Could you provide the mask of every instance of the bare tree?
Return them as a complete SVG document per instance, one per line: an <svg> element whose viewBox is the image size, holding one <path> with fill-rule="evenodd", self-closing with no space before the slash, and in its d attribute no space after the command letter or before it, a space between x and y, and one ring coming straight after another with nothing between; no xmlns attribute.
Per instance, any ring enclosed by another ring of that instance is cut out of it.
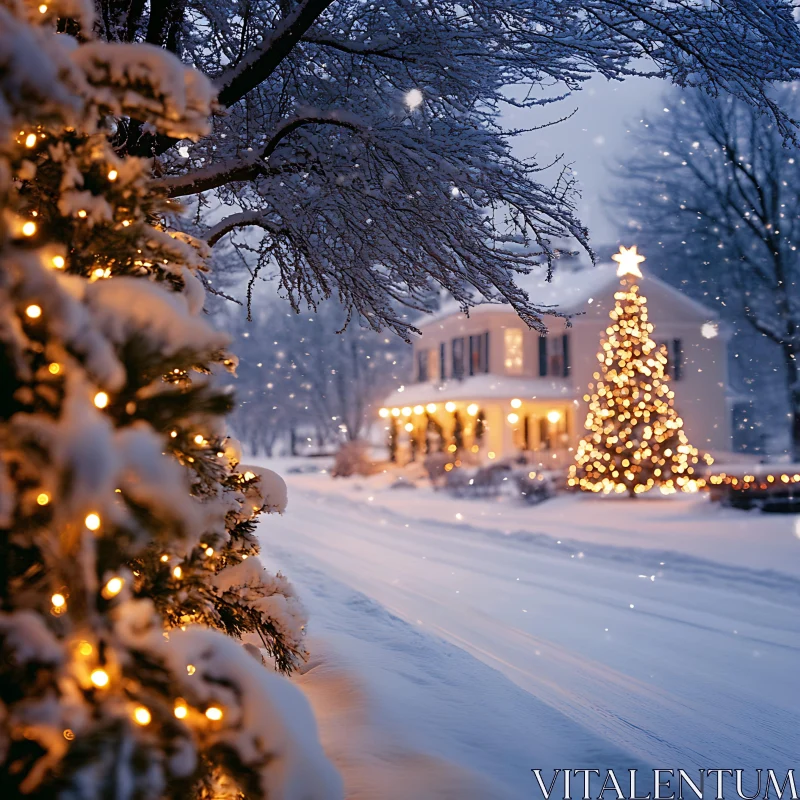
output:
<svg viewBox="0 0 800 800"><path fill-rule="evenodd" d="M625 191L623 201L639 227L661 240L666 247L682 254L685 272L711 289L723 304L738 311L751 328L781 349L791 420L791 450L793 459L800 462L800 294L798 290L800 229L800 150L785 143L776 124L753 108L732 98L712 98L696 91L683 95L669 112L639 128L637 155L625 161L624 170L633 189ZM796 92L789 88L777 94L782 107L796 106Z"/></svg>
<svg viewBox="0 0 800 800"><path fill-rule="evenodd" d="M410 356L409 348L397 340L353 324L342 331L347 313L333 302L323 303L315 314L297 314L275 299L255 310L252 323L248 324L238 315L231 315L225 326L234 332L236 343L233 348L238 357L236 392L238 405L233 417L233 424L238 436L256 452L262 451L269 456L280 439L312 435L318 445L362 438L375 416L376 406L407 369Z"/></svg>
<svg viewBox="0 0 800 800"><path fill-rule="evenodd" d="M376 328L386 326L405 336L414 326L397 310L402 304L425 310L433 283L442 285L466 306L483 297L510 303L528 324L541 328L540 308L513 284L515 275L557 255L553 242L569 235L588 248L587 233L574 215L572 173L561 169L545 183L539 165L513 157L509 141L515 132L502 129L498 118L505 103L537 108L577 90L593 73L617 80L633 74L655 75L716 94L722 89L769 113L781 135L793 136L794 123L767 94L768 83L800 76L800 34L793 16L794 0L447 0L386 0L164 0L158 3L99 0L101 31L108 39L143 40L172 50L216 81L220 107L211 136L195 145L156 135L135 119L119 121L116 146L129 153L157 156L162 189L174 198L197 197L198 228L211 245L234 242L256 260L252 270L275 266L294 306L336 293L345 307Z"/></svg>

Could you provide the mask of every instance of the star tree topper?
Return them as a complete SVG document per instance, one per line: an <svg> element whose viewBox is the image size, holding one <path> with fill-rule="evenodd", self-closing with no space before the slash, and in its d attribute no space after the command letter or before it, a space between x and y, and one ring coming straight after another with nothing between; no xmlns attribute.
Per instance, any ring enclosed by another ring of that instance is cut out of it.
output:
<svg viewBox="0 0 800 800"><path fill-rule="evenodd" d="M637 277L643 277L642 273L639 268L639 264L647 259L643 256L638 254L636 245L629 248L620 245L620 252L611 256L619 265L617 272L617 276L633 275Z"/></svg>

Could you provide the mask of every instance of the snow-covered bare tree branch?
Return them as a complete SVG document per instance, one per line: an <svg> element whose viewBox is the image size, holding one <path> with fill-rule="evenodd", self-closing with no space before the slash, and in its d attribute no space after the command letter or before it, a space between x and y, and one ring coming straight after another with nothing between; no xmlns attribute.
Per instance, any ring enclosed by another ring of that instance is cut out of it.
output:
<svg viewBox="0 0 800 800"><path fill-rule="evenodd" d="M364 0L168 0L156 9L101 0L106 37L150 41L171 49L215 81L220 109L211 135L194 146L154 135L134 120L120 124L117 147L136 154L156 153L163 188L175 198L210 193L235 216L214 226L205 238L213 244L246 243L262 266L278 268L283 286L295 306L334 294L373 328L387 326L404 336L413 329L396 310L399 303L424 310L432 286L441 285L466 306L483 298L511 304L528 324L541 328L540 308L514 285L514 275L545 263L550 267L560 241L567 237L589 250L588 233L576 217L572 174L559 165L548 171L511 153L513 131L503 130L499 115L506 104L539 109L537 123L546 124L548 103L576 92L593 73L615 80L638 74L656 76L718 96L723 91L768 114L783 138L794 137L795 121L767 94L770 83L800 76L800 38L792 0L476 0L472 2L400 0L377 3Z"/></svg>

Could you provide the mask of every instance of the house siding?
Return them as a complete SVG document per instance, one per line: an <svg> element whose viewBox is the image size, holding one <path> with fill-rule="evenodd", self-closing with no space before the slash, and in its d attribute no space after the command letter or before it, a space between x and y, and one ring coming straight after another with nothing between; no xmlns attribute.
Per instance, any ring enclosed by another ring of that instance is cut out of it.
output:
<svg viewBox="0 0 800 800"><path fill-rule="evenodd" d="M583 399L597 369L597 355L619 285L612 282L573 317L568 328L561 317L545 317L550 337L568 337L566 354L569 366L565 374L540 376L540 334L527 328L510 309L483 309L469 317L458 312L423 326L423 337L415 343L415 349L440 348L443 344L447 357L447 377L451 378L452 341L457 338L464 338L464 380L469 381L469 337L483 336L488 332L488 365L490 374L505 375L505 329L514 328L523 331L523 370L514 377L551 381L564 386L564 396L561 407L570 407L566 416L571 446L582 436L588 406ZM715 316L658 281L645 277L641 283L642 293L647 297L650 320L655 326L653 337L658 343L680 339L682 351L681 379L672 382L676 406L691 442L703 450L730 450L732 421L727 399L727 342L724 334L708 340L701 335L702 324ZM513 449L511 428L505 421L509 398L497 397L498 409L486 407L491 435L491 446L503 452ZM547 407L546 397L535 401Z"/></svg>

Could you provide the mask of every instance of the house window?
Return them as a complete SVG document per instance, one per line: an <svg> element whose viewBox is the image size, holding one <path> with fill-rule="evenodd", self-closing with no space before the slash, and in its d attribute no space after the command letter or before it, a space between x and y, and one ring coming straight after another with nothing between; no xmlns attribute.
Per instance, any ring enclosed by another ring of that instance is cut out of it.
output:
<svg viewBox="0 0 800 800"><path fill-rule="evenodd" d="M518 375L522 374L523 368L523 333L522 329L516 328L507 328L504 332L504 364L506 373L512 375Z"/></svg>
<svg viewBox="0 0 800 800"><path fill-rule="evenodd" d="M442 342L439 347L439 369L440 373L439 376L441 381L445 381L447 376L446 373L446 365L447 361L446 352L446 343Z"/></svg>
<svg viewBox="0 0 800 800"><path fill-rule="evenodd" d="M428 380L429 371L429 351L426 349L417 351L417 382L423 383Z"/></svg>
<svg viewBox="0 0 800 800"><path fill-rule="evenodd" d="M428 360L428 380L435 381L440 375L440 369L439 356L440 358L439 348L432 348L427 352L429 353Z"/></svg>
<svg viewBox="0 0 800 800"><path fill-rule="evenodd" d="M683 372L683 351L681 339L675 338L669 340L663 344L667 352L667 362L665 366L665 374L675 381L681 381Z"/></svg>
<svg viewBox="0 0 800 800"><path fill-rule="evenodd" d="M475 375L489 372L488 352L489 334L490 333L486 332L478 335L471 335L469 338L469 375Z"/></svg>
<svg viewBox="0 0 800 800"><path fill-rule="evenodd" d="M539 375L543 377L547 376L556 377L567 377L571 370L569 334L564 334L560 336L551 337L543 336L539 338Z"/></svg>
<svg viewBox="0 0 800 800"><path fill-rule="evenodd" d="M464 349L465 341L463 337L459 337L452 340L452 377L458 379L464 378Z"/></svg>

